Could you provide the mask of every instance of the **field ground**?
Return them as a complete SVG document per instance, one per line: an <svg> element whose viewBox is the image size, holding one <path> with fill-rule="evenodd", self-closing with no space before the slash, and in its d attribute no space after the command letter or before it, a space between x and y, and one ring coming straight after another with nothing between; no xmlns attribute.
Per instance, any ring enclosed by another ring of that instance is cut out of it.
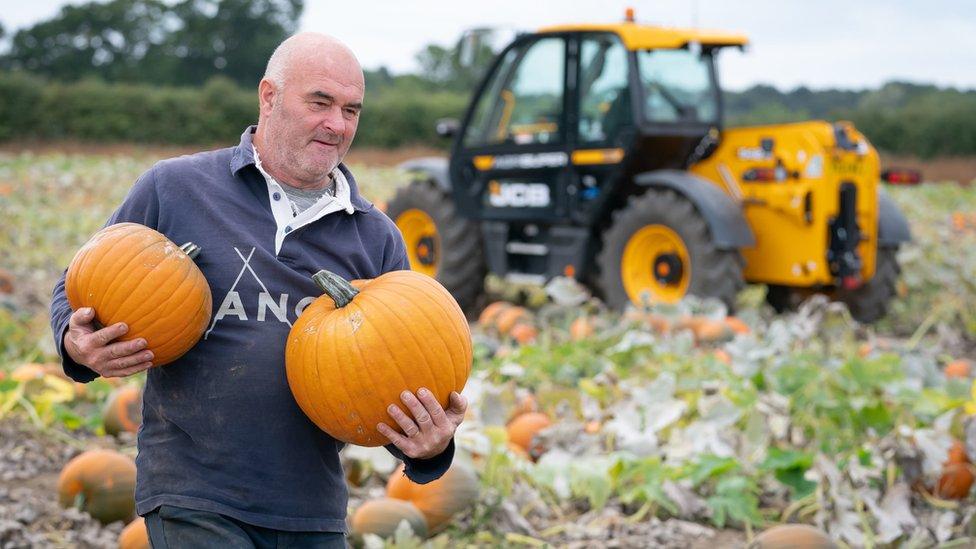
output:
<svg viewBox="0 0 976 549"><path fill-rule="evenodd" d="M795 314L775 316L763 304L763 288L749 287L740 296L740 316L746 331L711 343L677 327L662 333L641 321L607 313L596 300L568 306L532 300L538 337L523 346L489 326L472 325L478 352L468 390L473 412L457 439L479 473L482 492L476 505L430 543L434 548L464 543L487 546L621 546L723 547L744 545L752 534L780 520L815 523L849 546L962 547L976 541L976 506L972 494L950 501L931 496L950 440L957 437L976 454L976 423L968 419L966 405L976 412L971 375L947 379L942 368L956 359L976 359L976 187L971 186L976 160L964 159L923 165L925 175L955 173L968 184L930 183L917 187L888 189L912 222L914 242L899 253L904 275L890 316L872 328L852 324L844 308L813 299ZM0 151L0 426L0 546L113 547L121 525L100 526L83 513L57 508L55 490L57 470L80 449L103 445L134 454L132 437L117 440L102 434L100 409L112 386L96 380L82 396L51 390L27 397L23 384L4 378L21 363L55 361L46 312L52 286L75 252L103 223L138 175L158 159L183 151L173 149L55 145L26 151L9 146ZM542 435L546 452L533 464L505 449L504 420L531 393L536 406L560 421ZM404 179L393 166L400 160L437 151L415 150L392 152L363 151L349 160L367 198L386 201ZM350 508L381 494L391 463L372 452L348 452L344 459L365 466L363 482L352 490ZM710 303L693 302L652 311L675 326L688 314L717 319L724 315ZM570 323L583 312L593 321L596 335L578 340L569 337Z"/></svg>

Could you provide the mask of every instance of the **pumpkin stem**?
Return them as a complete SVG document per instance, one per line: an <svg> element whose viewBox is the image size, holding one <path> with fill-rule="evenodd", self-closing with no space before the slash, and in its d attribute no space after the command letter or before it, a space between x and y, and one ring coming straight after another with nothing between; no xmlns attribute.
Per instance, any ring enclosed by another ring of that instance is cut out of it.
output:
<svg viewBox="0 0 976 549"><path fill-rule="evenodd" d="M342 308L349 304L359 292L356 288L340 276L327 270L322 269L311 277L316 285L335 302L337 308Z"/></svg>
<svg viewBox="0 0 976 549"><path fill-rule="evenodd" d="M200 246L197 245L191 242L186 243L179 247L183 251L193 260L198 256L201 250Z"/></svg>

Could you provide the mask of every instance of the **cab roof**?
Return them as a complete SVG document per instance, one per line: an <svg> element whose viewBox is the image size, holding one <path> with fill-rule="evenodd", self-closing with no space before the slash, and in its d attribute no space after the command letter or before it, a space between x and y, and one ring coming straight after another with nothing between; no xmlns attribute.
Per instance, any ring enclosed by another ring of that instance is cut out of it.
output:
<svg viewBox="0 0 976 549"><path fill-rule="evenodd" d="M651 26L632 22L609 24L570 24L542 27L537 33L542 34L568 32L610 32L618 35L628 50L663 49L673 49L680 48L691 42L695 42L710 46L744 46L748 43L748 39L745 35L715 31L694 29L681 29Z"/></svg>

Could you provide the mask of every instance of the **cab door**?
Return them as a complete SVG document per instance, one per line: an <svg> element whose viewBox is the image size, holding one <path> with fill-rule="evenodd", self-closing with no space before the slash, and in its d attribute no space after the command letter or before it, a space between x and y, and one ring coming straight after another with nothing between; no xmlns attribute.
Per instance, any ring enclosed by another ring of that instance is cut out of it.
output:
<svg viewBox="0 0 976 549"><path fill-rule="evenodd" d="M567 35L532 35L516 41L500 55L490 75L483 84L467 115L453 152L450 167L456 203L464 216L484 220L542 223L565 215L569 159L567 123L567 66L568 48Z"/></svg>
<svg viewBox="0 0 976 549"><path fill-rule="evenodd" d="M617 186L617 180L623 176L626 153L633 145L637 128L635 121L632 77L632 56L615 33L583 33L578 36L577 76L571 99L570 119L574 121L571 136L571 186L569 210L574 221L582 225L592 225L594 216L599 215L607 201L612 199L611 192Z"/></svg>

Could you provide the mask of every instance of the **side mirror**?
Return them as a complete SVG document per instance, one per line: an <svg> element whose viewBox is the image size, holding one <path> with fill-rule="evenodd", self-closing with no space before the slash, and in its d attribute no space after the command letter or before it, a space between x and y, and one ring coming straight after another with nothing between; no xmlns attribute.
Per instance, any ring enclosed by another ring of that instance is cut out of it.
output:
<svg viewBox="0 0 976 549"><path fill-rule="evenodd" d="M901 168L889 168L882 171L881 178L885 183L893 185L916 185L922 183L922 176L920 170Z"/></svg>
<svg viewBox="0 0 976 549"><path fill-rule="evenodd" d="M459 129L459 124L458 120L449 118L441 119L436 122L435 129L436 133L441 137L447 138L456 135Z"/></svg>

